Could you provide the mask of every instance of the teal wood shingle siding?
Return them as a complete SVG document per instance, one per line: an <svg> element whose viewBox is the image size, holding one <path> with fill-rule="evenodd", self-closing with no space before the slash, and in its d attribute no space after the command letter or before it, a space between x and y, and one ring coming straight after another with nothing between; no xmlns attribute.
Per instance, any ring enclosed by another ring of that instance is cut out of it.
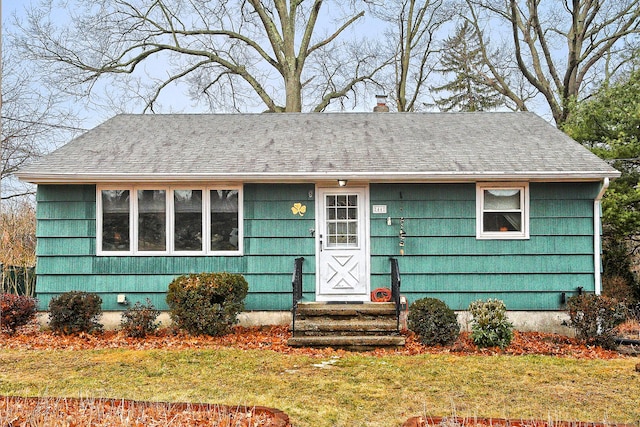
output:
<svg viewBox="0 0 640 427"><path fill-rule="evenodd" d="M315 241L310 231L315 228L314 184L283 185L273 184L246 184L244 188L245 259L246 263L243 272L250 286L250 293L247 298L246 308L257 310L288 310L291 306L291 281L294 259L300 256L305 257L304 291L306 299L313 299L315 294L315 260L314 255ZM295 215L291 209L295 202L307 206L304 216Z"/></svg>
<svg viewBox="0 0 640 427"><path fill-rule="evenodd" d="M76 185L70 186L42 185L38 186L37 269L38 279L37 290L42 310L46 308L51 297L64 291L80 290L98 293L103 300L103 310L119 310L124 308L116 303L116 294L125 293L131 303L149 298L159 309L166 309L165 292L171 280L178 275L206 271L225 271L243 273L249 283L250 293L246 300L246 309L286 310L291 306L291 277L294 257L305 256L305 298L312 299L315 291L314 270L314 239L309 231L315 227L313 185L244 185L244 256L194 256L184 257L174 256L96 257L95 221L96 187ZM301 203L308 207L304 216L294 215L291 210L294 203Z"/></svg>
<svg viewBox="0 0 640 427"><path fill-rule="evenodd" d="M476 185L469 184L370 184L370 205L387 205L387 214L371 214L371 289L389 286L389 256L398 257L402 276L402 291L411 301L426 296L441 298L454 309L465 309L471 301L480 298L501 298L511 310L555 310L560 308L560 293L567 292L570 296L579 286L588 291L594 291L593 234L593 200L600 187L600 183L530 183L530 240L477 240L475 227L476 205ZM37 290L41 306L45 310L51 297L67 290L82 290L97 293L103 298L103 310L119 310L124 308L116 303L116 294L125 293L131 303L149 298L159 309L166 309L165 292L170 281L177 275L207 271L230 271L244 274L251 288L245 307L250 310L289 310L291 303L291 277L294 257L304 256L304 300L315 300L315 241L311 232L315 227L315 189L313 184L244 184L244 256L136 256L96 257L96 188L92 185L39 185L37 194L38 278ZM405 256L399 256L399 217L405 217ZM304 216L296 215L290 210L295 202L307 206ZM387 225L387 217L392 217L392 226Z"/></svg>
<svg viewBox="0 0 640 427"><path fill-rule="evenodd" d="M587 291L594 291L593 228L593 201L600 188L600 183L530 183L530 240L476 240L476 185L470 184L389 184L371 185L371 203L388 205L388 214L371 214L372 288L389 286L389 256L398 257L402 278L402 292L410 301L427 296L441 299L454 309L465 309L471 301L482 298L501 298L510 310L560 310L560 294L565 291L569 297L581 286ZM405 217L404 228L407 235L404 248L405 256L400 256L399 237L399 219ZM392 216L392 226L387 225L387 216Z"/></svg>

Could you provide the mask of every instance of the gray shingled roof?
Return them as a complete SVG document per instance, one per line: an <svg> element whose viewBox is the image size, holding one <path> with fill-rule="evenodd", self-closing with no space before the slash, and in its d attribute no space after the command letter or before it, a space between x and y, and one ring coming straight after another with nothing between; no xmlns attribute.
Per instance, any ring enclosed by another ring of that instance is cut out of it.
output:
<svg viewBox="0 0 640 427"><path fill-rule="evenodd" d="M18 174L21 179L32 182L172 181L228 179L251 181L276 181L313 180L342 178L375 181L518 179L560 180L613 178L619 175L617 171L541 118L530 113L295 113L291 114L176 115L118 115L70 142Z"/></svg>

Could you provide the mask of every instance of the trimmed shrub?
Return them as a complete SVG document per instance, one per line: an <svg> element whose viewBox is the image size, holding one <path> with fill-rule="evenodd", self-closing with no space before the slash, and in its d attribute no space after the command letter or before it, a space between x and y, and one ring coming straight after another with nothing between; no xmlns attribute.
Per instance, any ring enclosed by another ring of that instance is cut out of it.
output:
<svg viewBox="0 0 640 427"><path fill-rule="evenodd" d="M587 344L596 345L608 349L615 349L616 327L627 319L627 310L624 304L614 299L593 294L583 294L569 298L567 302L567 306L570 319L570 326L576 330L576 334L578 338L584 340Z"/></svg>
<svg viewBox="0 0 640 427"><path fill-rule="evenodd" d="M471 337L477 347L499 347L504 350L510 343L513 337L513 324L509 322L506 313L506 307L503 301L495 299L489 299L485 301L479 300L470 303L469 310L472 316Z"/></svg>
<svg viewBox="0 0 640 427"><path fill-rule="evenodd" d="M455 312L446 305L443 301L433 298L422 298L413 302L409 308L408 319L408 328L420 336L421 342L426 345L448 345L454 343L459 335L460 331L460 327Z"/></svg>
<svg viewBox="0 0 640 427"><path fill-rule="evenodd" d="M138 301L131 307L124 311L121 315L121 319L120 326L127 336L135 338L143 338L155 332L159 326L160 322L156 323L156 320L160 313L151 302L147 297L146 304L143 304Z"/></svg>
<svg viewBox="0 0 640 427"><path fill-rule="evenodd" d="M193 335L202 335L219 336L229 333L233 325L237 323L237 316L244 308L244 300L248 292L248 284L241 274L221 273L204 273L187 275L178 277L170 283L166 299L170 309L170 316L175 325Z"/></svg>
<svg viewBox="0 0 640 427"><path fill-rule="evenodd" d="M10 334L14 334L18 328L27 324L36 318L37 308L37 300L31 297L4 293L6 294L0 294L0 330Z"/></svg>
<svg viewBox="0 0 640 427"><path fill-rule="evenodd" d="M102 325L97 321L102 313L101 307L102 301L98 295L81 291L69 291L51 299L49 305L50 327L55 333L70 334L84 332L89 333L102 331Z"/></svg>

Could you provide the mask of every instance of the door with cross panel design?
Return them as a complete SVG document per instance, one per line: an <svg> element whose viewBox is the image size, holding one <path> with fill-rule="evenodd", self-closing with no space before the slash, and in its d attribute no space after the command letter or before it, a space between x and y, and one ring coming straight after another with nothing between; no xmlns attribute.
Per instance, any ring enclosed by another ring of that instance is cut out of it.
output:
<svg viewBox="0 0 640 427"><path fill-rule="evenodd" d="M318 192L319 205L318 214L318 250L317 254L318 270L318 279L316 300L321 301L370 301L369 288L367 226L367 193L365 188L320 188Z"/></svg>

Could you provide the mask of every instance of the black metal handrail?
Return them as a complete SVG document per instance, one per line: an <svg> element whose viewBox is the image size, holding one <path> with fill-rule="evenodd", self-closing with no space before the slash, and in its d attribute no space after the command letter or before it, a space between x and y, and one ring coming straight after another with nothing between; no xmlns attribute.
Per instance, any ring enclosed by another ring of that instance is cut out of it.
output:
<svg viewBox="0 0 640 427"><path fill-rule="evenodd" d="M396 258L390 257L391 269L391 287L392 299L395 304L397 324L397 330L400 331L400 320L401 304L400 289L401 283L400 272L398 264L398 260Z"/></svg>
<svg viewBox="0 0 640 427"><path fill-rule="evenodd" d="M303 296L303 271L302 266L304 261L304 257L299 257L294 260L294 270L292 278L292 290L293 288L292 297L292 333L295 333L295 322L298 302L302 300Z"/></svg>

